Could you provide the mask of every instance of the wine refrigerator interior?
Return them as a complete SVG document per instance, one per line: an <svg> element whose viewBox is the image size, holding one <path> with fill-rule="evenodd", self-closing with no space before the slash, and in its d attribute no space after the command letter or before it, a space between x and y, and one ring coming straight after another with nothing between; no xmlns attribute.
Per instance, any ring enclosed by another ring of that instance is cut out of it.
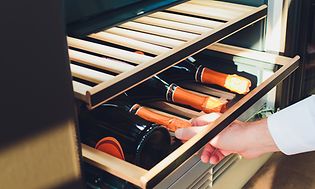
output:
<svg viewBox="0 0 315 189"><path fill-rule="evenodd" d="M3 146L12 146L13 152L4 150L2 158L9 157L18 163L7 170L17 170L23 166L30 170L37 170L43 173L38 182L23 180L27 186L44 188L221 188L242 187L246 182L263 164L271 154L252 160L246 160L235 154L229 155L217 165L205 164L201 163L198 153L204 145L236 119L247 121L263 118L274 112L280 105L276 103L280 88L283 95L285 83L299 67L299 56L291 55L283 56L268 47L268 40L272 34L269 29L275 26L267 20L276 15L269 12L276 3L260 0L253 1L241 0L167 0L163 1L149 0L90 1L84 0L69 0L45 3L37 0L26 5L21 2L17 7L14 1L6 3L4 14L11 16L1 40L5 50L1 52L5 68L2 75L4 83L4 107L11 116L5 116L4 124L26 125L20 130L14 127L4 129ZM201 115L218 115L213 123L201 128L195 135L184 141L175 138L176 129L192 127L191 120ZM3 186L20 186L11 178L7 178ZM31 153L33 144L41 153ZM44 162L40 154L48 157ZM18 119L12 112L19 112ZM20 55L13 54L17 49ZM12 15L13 6L16 13ZM21 178L25 177L21 171Z"/></svg>

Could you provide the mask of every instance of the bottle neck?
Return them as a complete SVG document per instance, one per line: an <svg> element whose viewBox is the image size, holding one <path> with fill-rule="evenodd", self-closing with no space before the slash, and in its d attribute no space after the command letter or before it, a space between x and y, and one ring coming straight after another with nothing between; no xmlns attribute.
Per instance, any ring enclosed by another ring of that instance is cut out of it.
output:
<svg viewBox="0 0 315 189"><path fill-rule="evenodd" d="M228 74L221 73L202 66L199 67L200 72L199 70L200 77L199 75L200 81L200 82L208 84L214 84L219 86L224 87L226 79L228 76Z"/></svg>
<svg viewBox="0 0 315 189"><path fill-rule="evenodd" d="M142 83L135 87L127 91L126 94L132 98L136 101L144 101L161 100L165 100L165 95L169 86L169 84L165 81L157 76L155 76Z"/></svg>
<svg viewBox="0 0 315 189"><path fill-rule="evenodd" d="M135 105L132 111L133 112L140 117L148 121L165 126L167 129L173 132L174 132L179 128L190 127L191 125L192 124L188 121L183 120L173 116L169 116L158 113L150 110L144 107L137 105Z"/></svg>
<svg viewBox="0 0 315 189"><path fill-rule="evenodd" d="M222 100L214 97L208 96L203 96L186 90L173 84L169 87L168 93L168 97L171 97L170 101L190 106L196 109L201 110L207 113L214 112L222 112L226 109L226 105L227 101L226 100Z"/></svg>
<svg viewBox="0 0 315 189"><path fill-rule="evenodd" d="M199 66L197 73L198 79L200 79L200 82L208 84L214 84L223 87L232 91L240 94L244 94L248 92L251 85L251 81L246 78L239 76L235 74L232 75L219 72L201 66L200 68Z"/></svg>

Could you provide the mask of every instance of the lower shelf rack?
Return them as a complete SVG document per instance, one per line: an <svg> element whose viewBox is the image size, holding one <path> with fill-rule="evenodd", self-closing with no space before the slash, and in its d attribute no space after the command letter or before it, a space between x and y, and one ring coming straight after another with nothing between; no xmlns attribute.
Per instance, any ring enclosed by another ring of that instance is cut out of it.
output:
<svg viewBox="0 0 315 189"><path fill-rule="evenodd" d="M233 121L237 118L277 85L279 83L297 69L299 65L299 57L289 58L270 54L222 44L218 44L207 47L208 51L215 53L221 53L230 56L234 59L240 58L244 58L248 60L248 64L251 65L250 60L254 61L251 66L258 66L255 61L259 61L265 65L263 66L270 66L272 70L277 70L265 79L255 88L247 94L243 96L216 120L213 124L208 126L174 151L159 163L149 170L145 170L141 168L126 162L123 162L111 156L104 154L84 145L82 150L84 159L91 164L103 170L130 182L139 187L144 188L152 188L164 179L176 169L190 157L191 157L207 143L211 139L224 129ZM166 103L157 103L152 105L152 108L162 107L168 112L177 109L176 115L182 115L185 117L195 117L200 115L200 113L195 111L187 111L176 106L176 105ZM225 170L218 168L212 169L215 170L213 177L217 177ZM233 94L225 93L220 93L227 99L233 99L234 98ZM213 90L211 94L217 93L219 91ZM230 164L222 165L224 169Z"/></svg>

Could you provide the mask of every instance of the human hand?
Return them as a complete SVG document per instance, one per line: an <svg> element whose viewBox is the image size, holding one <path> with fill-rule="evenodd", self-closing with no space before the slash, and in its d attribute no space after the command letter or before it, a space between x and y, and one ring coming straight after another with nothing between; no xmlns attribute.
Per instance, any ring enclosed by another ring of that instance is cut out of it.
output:
<svg viewBox="0 0 315 189"><path fill-rule="evenodd" d="M254 158L259 156L265 153L270 152L279 151L272 138L269 132L267 127L267 123L266 119L261 119L263 120L252 122L242 122L237 120L232 123L225 129L210 141L207 143L202 152L201 157L202 162L216 164L222 160L226 156L232 153L237 153L241 155L246 158ZM207 114L194 119L191 122L194 127L188 128L179 129L175 132L175 136L180 139L184 140L188 140L196 134L208 124L210 124L221 115L217 113L210 113L212 114Z"/></svg>

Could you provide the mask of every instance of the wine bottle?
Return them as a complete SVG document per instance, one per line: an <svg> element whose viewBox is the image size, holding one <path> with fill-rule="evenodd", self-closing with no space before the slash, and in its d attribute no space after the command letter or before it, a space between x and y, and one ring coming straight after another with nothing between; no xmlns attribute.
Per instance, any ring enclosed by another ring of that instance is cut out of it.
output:
<svg viewBox="0 0 315 189"><path fill-rule="evenodd" d="M114 137L120 144L124 155L124 159L129 162L144 168L149 169L164 158L170 150L170 136L168 130L156 124L151 123L132 114L121 107L113 104L104 104L91 111L83 110L80 112L79 117L80 132L83 143L93 147L98 147L102 145L103 137Z"/></svg>
<svg viewBox="0 0 315 189"><path fill-rule="evenodd" d="M146 107L145 107L133 102L132 100L125 98L125 100L116 101L112 101L108 103L106 103L107 106L111 105L112 106L118 106L122 109L134 115L136 115L147 121L158 124L165 127L166 128L170 131L174 132L179 128L191 127L191 123L187 120L181 119L175 116L167 115L155 112Z"/></svg>
<svg viewBox="0 0 315 189"><path fill-rule="evenodd" d="M124 153L120 143L119 142L116 138L112 137L108 136L110 137L105 137L100 140L96 143L95 148L101 151L109 154L120 159L125 160Z"/></svg>
<svg viewBox="0 0 315 189"><path fill-rule="evenodd" d="M191 127L191 123L188 121L178 118L179 117L165 115L152 111L149 109L138 104L134 104L130 110L130 112L146 120L154 123L159 124L165 127L170 131L175 132L178 128L182 128Z"/></svg>
<svg viewBox="0 0 315 189"><path fill-rule="evenodd" d="M146 81L131 89L126 92L127 96L130 96L136 100L134 101L144 101L149 100L147 101L158 100L164 100L190 106L196 109L201 110L207 113L214 112L221 112L225 110L227 101L213 97L209 96L205 96L194 93L184 89L178 86L174 83L169 84L169 83L162 79L157 76L154 76Z"/></svg>
<svg viewBox="0 0 315 189"><path fill-rule="evenodd" d="M239 94L245 94L248 92L251 85L251 81L244 77L234 74L227 74L210 69L196 63L194 59L191 56L190 59L187 59L177 65L170 68L159 74L159 77L165 80L168 78L173 82L181 80L192 80L203 83L208 84L214 84L223 87Z"/></svg>

